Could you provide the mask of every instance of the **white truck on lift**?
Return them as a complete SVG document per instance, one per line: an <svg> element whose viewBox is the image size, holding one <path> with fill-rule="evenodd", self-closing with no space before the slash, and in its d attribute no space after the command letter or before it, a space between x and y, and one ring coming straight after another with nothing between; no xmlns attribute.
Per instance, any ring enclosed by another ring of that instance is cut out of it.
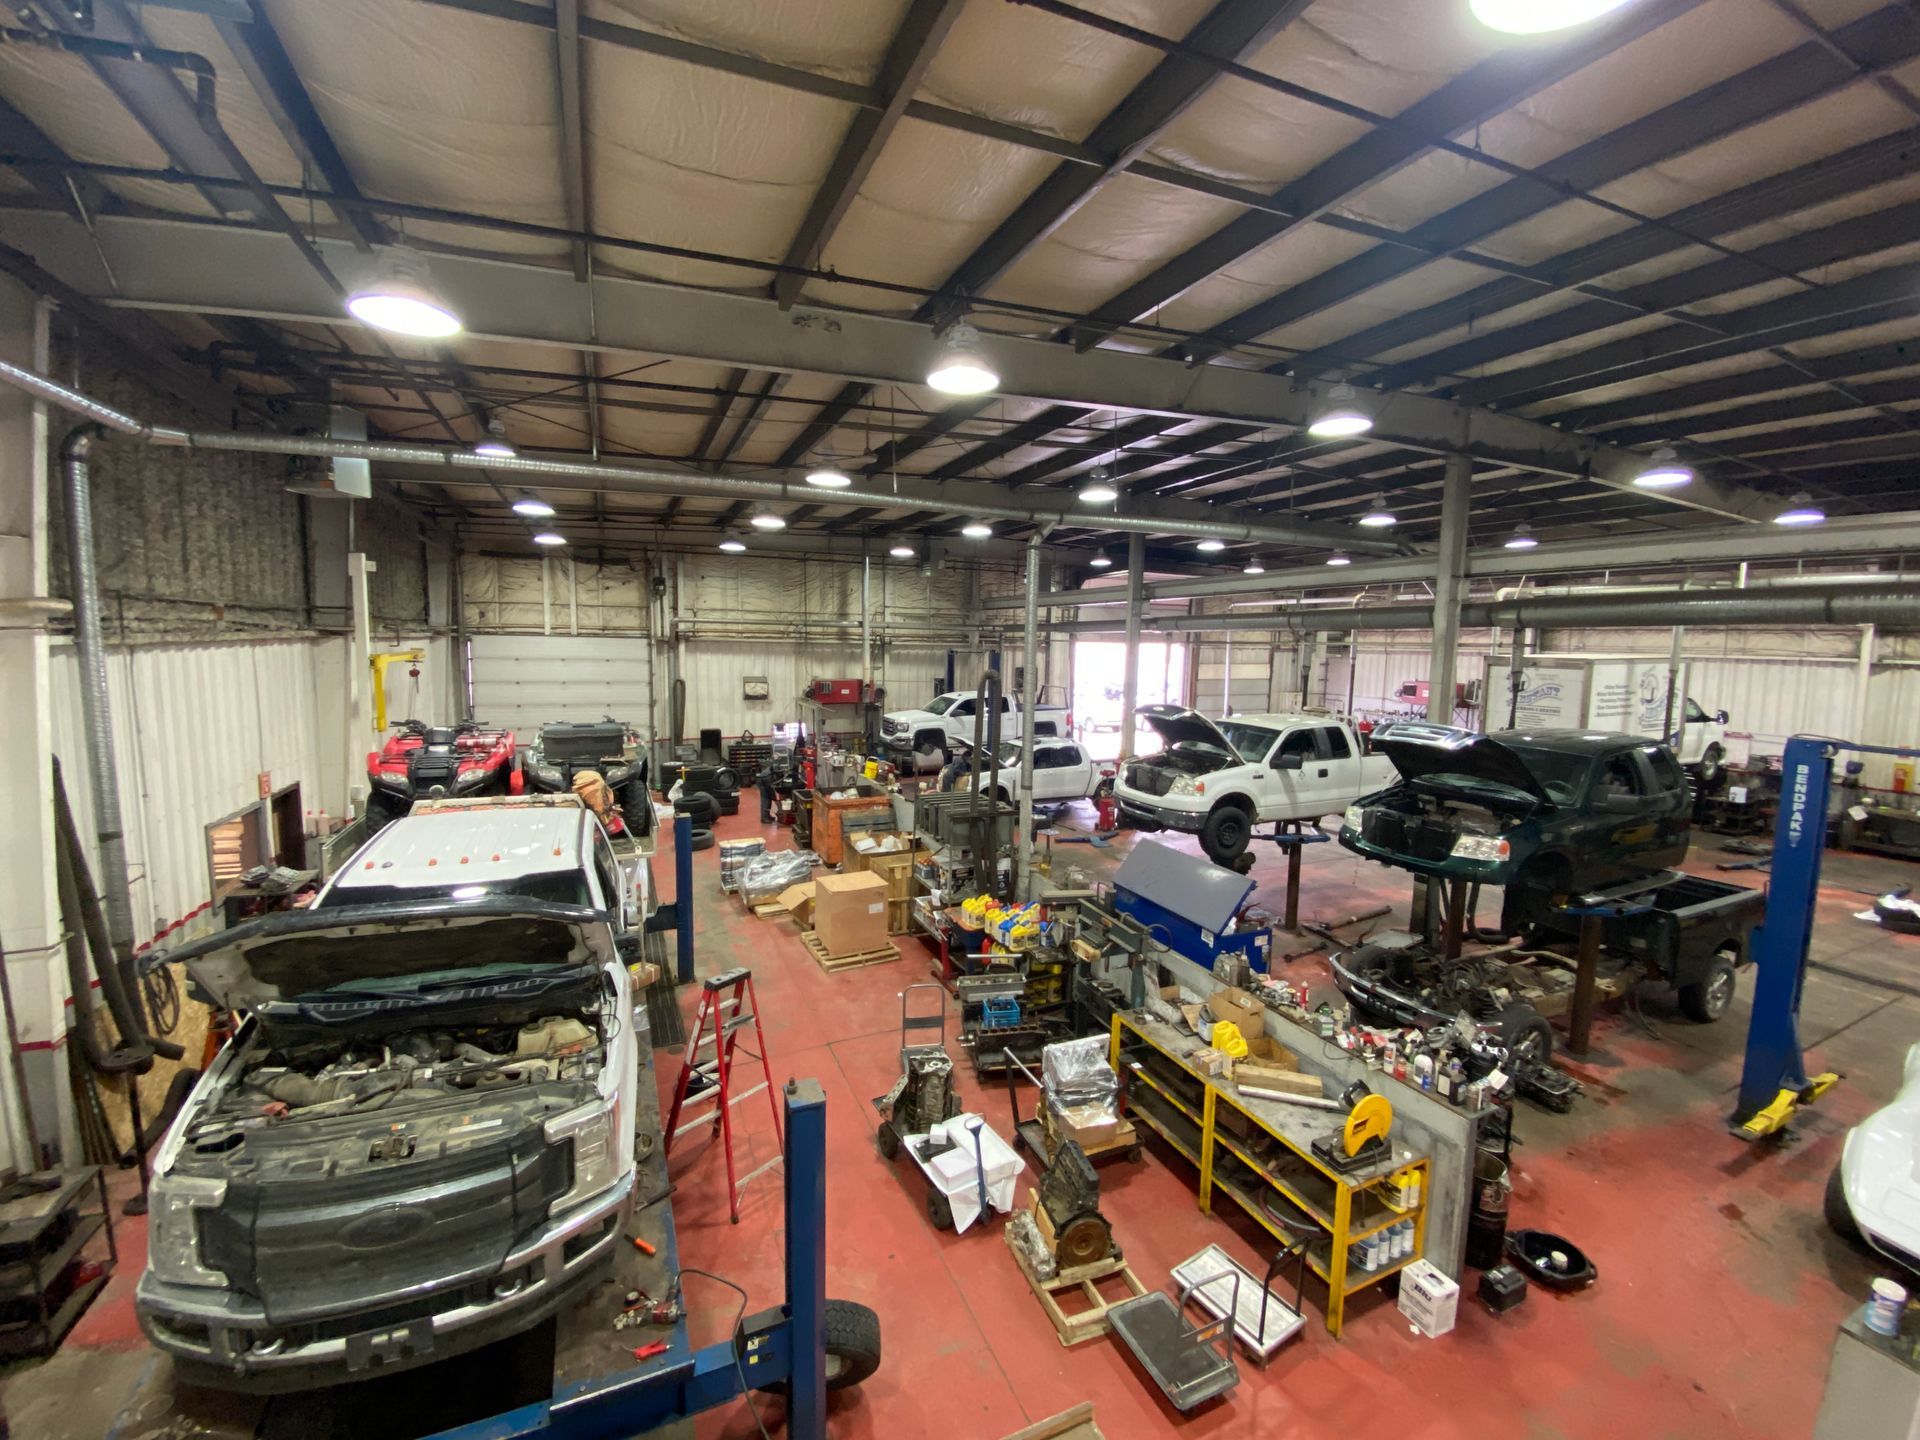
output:
<svg viewBox="0 0 1920 1440"><path fill-rule="evenodd" d="M954 742L972 744L981 700L977 690L939 695L922 709L888 712L881 717L881 738L885 747L903 759L900 768L911 771L939 769L950 758ZM1037 702L1031 732L1038 737L1067 737L1071 728L1071 716L1063 705ZM1011 695L1000 698L999 740L1018 740L1029 732L1018 698Z"/></svg>
<svg viewBox="0 0 1920 1440"><path fill-rule="evenodd" d="M1074 799L1093 798L1112 790L1114 772L1111 764L1093 760L1079 743L1070 739L1042 739L1033 742L1033 797L1036 804L1057 805ZM996 798L1008 804L1017 803L1020 795L1020 769L1025 741L1005 742L1000 749ZM962 774L956 784L956 789L972 789L972 774Z"/></svg>
<svg viewBox="0 0 1920 1440"><path fill-rule="evenodd" d="M1123 815L1140 829L1174 829L1197 835L1206 854L1217 863L1232 866L1246 850L1256 823L1310 820L1342 812L1357 799L1392 784L1396 773L1387 757L1366 755L1360 739L1346 722L1327 716L1292 714L1240 715L1214 722L1183 706L1153 705L1140 708L1139 718L1163 738L1163 751L1122 764L1114 789Z"/></svg>

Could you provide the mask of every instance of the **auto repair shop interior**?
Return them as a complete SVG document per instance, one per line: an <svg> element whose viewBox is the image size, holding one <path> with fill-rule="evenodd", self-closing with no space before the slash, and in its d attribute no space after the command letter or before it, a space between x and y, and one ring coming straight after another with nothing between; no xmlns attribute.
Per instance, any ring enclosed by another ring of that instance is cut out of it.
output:
<svg viewBox="0 0 1920 1440"><path fill-rule="evenodd" d="M0 690L13 747L0 773L0 1433L46 1440L607 1440L638 1435L979 1440L1111 1437L1912 1437L1920 1422L1920 594L1920 8L1880 0L16 0L0 19Z"/></svg>

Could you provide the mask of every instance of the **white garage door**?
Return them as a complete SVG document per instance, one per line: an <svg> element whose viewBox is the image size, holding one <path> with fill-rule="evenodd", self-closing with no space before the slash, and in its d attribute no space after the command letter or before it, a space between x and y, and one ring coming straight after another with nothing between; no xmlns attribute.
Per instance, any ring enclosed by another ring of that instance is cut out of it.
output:
<svg viewBox="0 0 1920 1440"><path fill-rule="evenodd" d="M644 734L649 733L647 647L646 639L576 636L472 635L471 648L474 718L482 723L514 729L521 741L530 741L541 725L555 721L595 721L611 716Z"/></svg>

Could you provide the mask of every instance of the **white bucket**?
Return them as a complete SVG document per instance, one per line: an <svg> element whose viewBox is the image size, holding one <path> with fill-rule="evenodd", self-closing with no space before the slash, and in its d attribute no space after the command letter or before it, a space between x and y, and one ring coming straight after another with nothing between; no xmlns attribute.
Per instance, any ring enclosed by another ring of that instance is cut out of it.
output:
<svg viewBox="0 0 1920 1440"><path fill-rule="evenodd" d="M1898 1336L1908 1296L1907 1292L1902 1286L1889 1279L1879 1278L1873 1281L1864 1319L1868 1328L1878 1334L1889 1336Z"/></svg>

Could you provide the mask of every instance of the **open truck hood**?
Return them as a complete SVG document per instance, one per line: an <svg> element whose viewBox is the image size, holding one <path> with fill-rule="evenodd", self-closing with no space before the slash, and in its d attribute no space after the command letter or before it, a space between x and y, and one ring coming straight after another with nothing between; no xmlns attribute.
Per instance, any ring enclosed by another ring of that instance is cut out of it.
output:
<svg viewBox="0 0 1920 1440"><path fill-rule="evenodd" d="M357 980L373 980L511 962L542 967L568 963L591 969L613 958L613 943L607 915L588 908L507 898L469 902L445 901L283 911L243 923L169 952L168 959L184 961L192 978L223 1008L245 1010Z"/></svg>
<svg viewBox="0 0 1920 1440"><path fill-rule="evenodd" d="M1239 763L1248 763L1214 723L1191 708L1168 704L1156 704L1140 707L1135 714L1158 734L1169 748L1178 743L1201 744L1232 756Z"/></svg>
<svg viewBox="0 0 1920 1440"><path fill-rule="evenodd" d="M1375 732L1372 748L1386 755L1404 779L1419 780L1451 775L1464 776L1522 792L1544 805L1552 803L1543 787L1515 752L1493 737L1460 728L1421 722L1403 722Z"/></svg>

